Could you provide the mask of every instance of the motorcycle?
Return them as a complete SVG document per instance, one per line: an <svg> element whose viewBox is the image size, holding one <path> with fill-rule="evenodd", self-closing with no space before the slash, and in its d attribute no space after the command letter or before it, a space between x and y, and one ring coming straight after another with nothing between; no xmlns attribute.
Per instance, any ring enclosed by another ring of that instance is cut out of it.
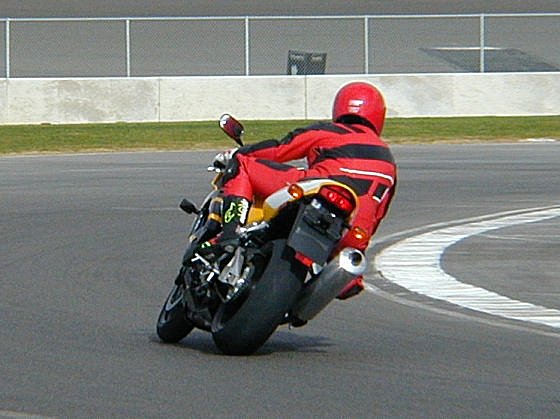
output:
<svg viewBox="0 0 560 419"><path fill-rule="evenodd" d="M211 190L200 207L185 198L179 206L185 213L196 215L190 230L189 241L177 276L157 320L157 334L163 342L173 343L182 340L195 328L210 332L215 343L222 353L232 355L250 355L257 351L269 338L280 325L287 324L292 327L301 327L318 314L336 297L350 280L364 272L366 265L365 254L354 248L338 249L341 238L348 232L357 236L365 232L351 228L352 215L356 213L358 199L354 191L346 185L331 179L309 179L288 185L262 200L253 203L245 226L238 228L236 240L221 252L207 254L202 246L220 233L223 213L220 187L227 165L226 153L216 158L209 170L215 172ZM220 128L239 145L243 147L244 126L231 115L225 114L219 120Z"/></svg>

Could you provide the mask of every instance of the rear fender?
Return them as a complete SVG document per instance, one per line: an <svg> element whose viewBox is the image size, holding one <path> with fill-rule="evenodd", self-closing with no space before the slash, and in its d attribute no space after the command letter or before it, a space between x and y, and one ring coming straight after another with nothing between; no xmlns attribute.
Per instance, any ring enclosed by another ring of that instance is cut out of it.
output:
<svg viewBox="0 0 560 419"><path fill-rule="evenodd" d="M342 237L345 227L344 220L338 217L333 216L330 211L321 206L316 206L312 203L308 205L301 205L288 239L288 245L297 252L303 255L319 265L324 265L327 261L332 252Z"/></svg>

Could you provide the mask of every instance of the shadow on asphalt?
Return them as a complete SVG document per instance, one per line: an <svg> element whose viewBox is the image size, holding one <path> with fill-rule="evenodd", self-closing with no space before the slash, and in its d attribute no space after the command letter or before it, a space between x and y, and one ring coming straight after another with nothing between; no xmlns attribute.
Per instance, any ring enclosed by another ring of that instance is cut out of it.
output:
<svg viewBox="0 0 560 419"><path fill-rule="evenodd" d="M253 356L264 356L279 353L325 353L327 348L335 345L329 338L322 336L306 336L290 331L284 331L280 330L275 332L269 339ZM215 345L210 334L206 332L194 331L177 344L168 344L164 343L154 334L150 335L149 340L155 343L167 346L172 346L200 352L211 355L217 355L224 356Z"/></svg>

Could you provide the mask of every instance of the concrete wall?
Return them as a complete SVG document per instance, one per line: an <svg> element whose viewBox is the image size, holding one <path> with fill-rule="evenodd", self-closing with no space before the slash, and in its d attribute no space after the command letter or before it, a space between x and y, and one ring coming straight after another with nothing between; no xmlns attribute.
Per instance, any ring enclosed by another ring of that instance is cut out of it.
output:
<svg viewBox="0 0 560 419"><path fill-rule="evenodd" d="M487 73L483 74L438 74L358 76L290 76L145 78L56 79L0 79L0 124L71 123L101 122L172 121L214 120L226 111L242 119L329 119L332 100L337 89L348 81L367 80L378 86L384 94L388 105L388 115L394 117L492 115L560 115L560 73Z"/></svg>

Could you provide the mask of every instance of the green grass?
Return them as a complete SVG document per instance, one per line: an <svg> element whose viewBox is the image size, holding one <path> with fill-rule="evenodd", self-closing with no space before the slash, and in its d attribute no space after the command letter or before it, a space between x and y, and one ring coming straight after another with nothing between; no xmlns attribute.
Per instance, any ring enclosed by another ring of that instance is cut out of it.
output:
<svg viewBox="0 0 560 419"><path fill-rule="evenodd" d="M388 119L383 135L391 142L461 142L484 141L513 141L530 138L560 138L560 116L533 116L529 117L474 117L434 118Z"/></svg>
<svg viewBox="0 0 560 419"><path fill-rule="evenodd" d="M94 151L218 149L232 147L233 142L222 133L216 121L205 122L161 123L124 123L104 124L0 126L0 154L55 152L87 152ZM404 143L494 141L512 141L528 138L560 138L560 116L548 116L546 117L490 117L456 118L389 118L386 123L383 137L391 144ZM246 134L245 141L250 143L269 138L281 138L292 129L306 125L315 121L245 121Z"/></svg>

